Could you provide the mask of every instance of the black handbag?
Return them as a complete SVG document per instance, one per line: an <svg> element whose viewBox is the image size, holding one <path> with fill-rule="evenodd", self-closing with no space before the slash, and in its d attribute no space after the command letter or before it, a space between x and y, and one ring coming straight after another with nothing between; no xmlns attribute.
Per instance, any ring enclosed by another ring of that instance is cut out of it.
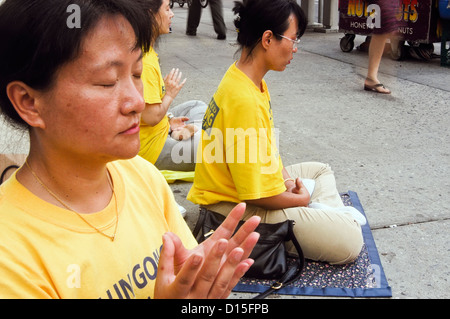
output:
<svg viewBox="0 0 450 319"><path fill-rule="evenodd" d="M255 231L260 234L260 238L254 248L250 256L255 261L246 274L247 277L262 279L276 279L276 282L265 292L255 297L255 299L260 299L264 298L273 292L298 279L301 275L304 265L304 258L302 250L293 232L294 221L287 220L283 222L272 224L260 223ZM223 215L206 209L201 206L198 220L193 233L199 243L207 239L222 223L226 219ZM284 244L291 240L297 250L298 256L293 264L289 265L287 251ZM244 221L240 221L236 229L236 231L241 227Z"/></svg>

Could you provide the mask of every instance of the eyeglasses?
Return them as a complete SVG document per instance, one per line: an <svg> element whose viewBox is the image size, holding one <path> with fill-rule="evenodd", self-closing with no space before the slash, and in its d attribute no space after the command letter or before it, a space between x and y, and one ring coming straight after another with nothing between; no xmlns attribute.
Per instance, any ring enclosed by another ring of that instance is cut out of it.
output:
<svg viewBox="0 0 450 319"><path fill-rule="evenodd" d="M298 46L298 45L300 42L301 41L300 38L294 40L288 37L278 34L277 35L283 38L292 42L293 43L293 47L294 49L299 47Z"/></svg>

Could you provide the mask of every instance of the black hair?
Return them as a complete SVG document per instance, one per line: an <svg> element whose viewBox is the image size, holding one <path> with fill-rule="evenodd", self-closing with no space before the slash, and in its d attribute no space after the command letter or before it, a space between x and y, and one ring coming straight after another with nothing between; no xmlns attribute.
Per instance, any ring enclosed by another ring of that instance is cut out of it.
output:
<svg viewBox="0 0 450 319"><path fill-rule="evenodd" d="M147 11L154 17L157 15L163 3L163 0L142 0L143 6L144 4L144 9ZM153 26L153 36L152 43L156 42L160 34L159 33L159 28L156 22Z"/></svg>
<svg viewBox="0 0 450 319"><path fill-rule="evenodd" d="M152 13L155 14L157 13L162 5L163 0L142 0L147 9L147 10L151 10Z"/></svg>
<svg viewBox="0 0 450 319"><path fill-rule="evenodd" d="M233 11L236 16L234 24L238 32L237 41L242 48L249 48L248 55L249 57L254 49L260 41L265 31L271 30L276 38L280 40L282 35L289 27L289 23L288 19L291 14L295 15L298 21L298 31L297 38L301 37L304 33L307 25L307 19L301 7L297 4L295 0L245 0L241 1L235 1Z"/></svg>
<svg viewBox="0 0 450 319"><path fill-rule="evenodd" d="M102 17L110 15L121 15L130 23L136 36L136 48L140 47L146 53L150 48L154 22L151 15L144 10L142 0L6 0L0 7L0 107L3 115L14 127L27 128L27 123L17 114L6 93L6 86L13 81L21 81L34 89L44 91L50 89L54 81L56 73L61 66L75 59L79 56L82 43L90 31L94 29ZM76 26L70 25L71 16L75 11L70 10L75 7L79 9L80 25Z"/></svg>

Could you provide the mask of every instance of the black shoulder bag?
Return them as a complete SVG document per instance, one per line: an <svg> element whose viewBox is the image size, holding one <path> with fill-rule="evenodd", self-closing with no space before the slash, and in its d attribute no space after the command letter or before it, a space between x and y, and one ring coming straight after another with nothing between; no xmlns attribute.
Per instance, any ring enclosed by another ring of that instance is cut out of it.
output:
<svg viewBox="0 0 450 319"><path fill-rule="evenodd" d="M253 299L262 299L286 285L298 279L301 275L304 265L304 256L301 248L293 232L294 221L288 220L283 222L274 224L260 223L255 231L260 234L260 238L253 250L250 256L255 261L245 275L249 277L263 279L276 279L277 281L263 293ZM201 206L198 220L193 233L199 243L208 238L222 223L226 219L223 215L206 209ZM298 257L293 265L289 266L287 258L288 257L285 245L286 241L292 241L298 253ZM244 221L240 221L236 230L241 227Z"/></svg>

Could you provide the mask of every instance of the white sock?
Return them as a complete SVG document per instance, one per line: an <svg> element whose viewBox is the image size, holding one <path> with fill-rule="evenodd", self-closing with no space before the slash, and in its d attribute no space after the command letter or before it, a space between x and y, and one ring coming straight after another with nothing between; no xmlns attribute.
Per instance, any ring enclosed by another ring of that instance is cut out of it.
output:
<svg viewBox="0 0 450 319"><path fill-rule="evenodd" d="M186 209L182 206L177 203L179 210L182 216L185 217L186 213Z"/></svg>

